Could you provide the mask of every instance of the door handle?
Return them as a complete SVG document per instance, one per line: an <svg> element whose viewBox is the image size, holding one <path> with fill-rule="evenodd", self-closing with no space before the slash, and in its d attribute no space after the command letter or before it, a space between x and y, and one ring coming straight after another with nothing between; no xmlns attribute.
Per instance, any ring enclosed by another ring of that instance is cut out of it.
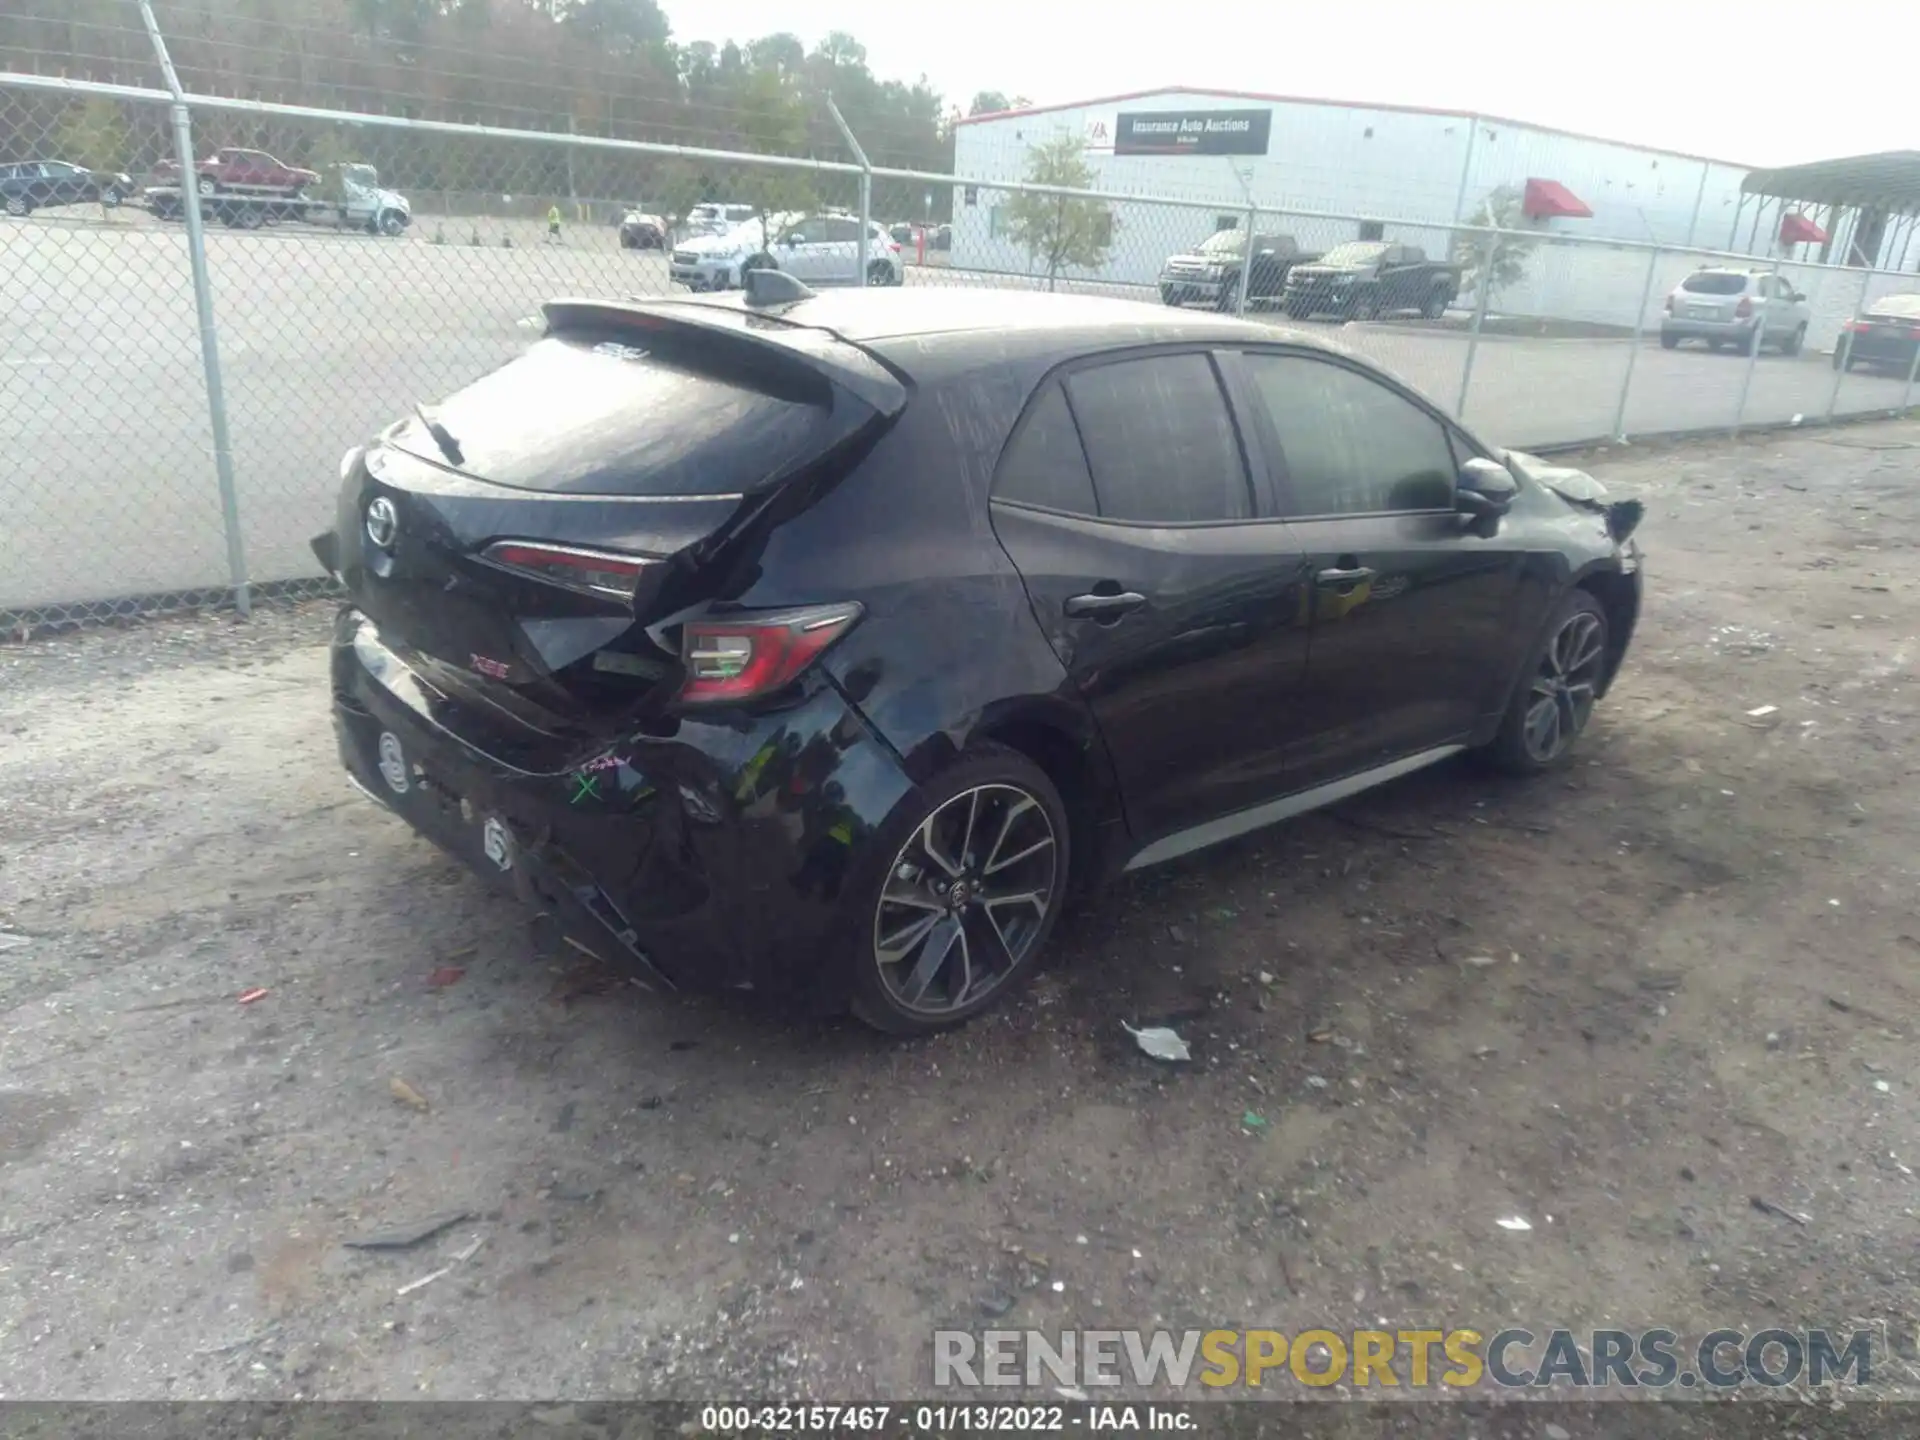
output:
<svg viewBox="0 0 1920 1440"><path fill-rule="evenodd" d="M1320 570L1316 576L1318 584L1329 587L1350 586L1372 579L1376 573L1374 569L1364 566L1351 568L1332 568Z"/></svg>
<svg viewBox="0 0 1920 1440"><path fill-rule="evenodd" d="M1115 621L1146 603L1143 595L1133 592L1122 592L1113 594L1089 593L1069 597L1064 604L1065 614L1071 618L1088 618L1105 622Z"/></svg>

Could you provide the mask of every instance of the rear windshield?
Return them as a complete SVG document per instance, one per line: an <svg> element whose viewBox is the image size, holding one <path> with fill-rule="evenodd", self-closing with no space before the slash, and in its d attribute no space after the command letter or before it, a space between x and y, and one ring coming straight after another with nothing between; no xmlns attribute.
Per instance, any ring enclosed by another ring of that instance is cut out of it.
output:
<svg viewBox="0 0 1920 1440"><path fill-rule="evenodd" d="M1748 276L1736 273L1702 272L1687 277L1682 283L1682 289L1691 293L1721 295L1733 295L1743 293L1747 286Z"/></svg>
<svg viewBox="0 0 1920 1440"><path fill-rule="evenodd" d="M461 450L460 471L497 484L548 492L674 496L739 494L756 490L827 448L834 432L830 389L809 372L730 362L722 374L699 340L630 331L594 330L542 338L523 355L427 411ZM394 443L437 464L448 460L417 420L396 435Z"/></svg>

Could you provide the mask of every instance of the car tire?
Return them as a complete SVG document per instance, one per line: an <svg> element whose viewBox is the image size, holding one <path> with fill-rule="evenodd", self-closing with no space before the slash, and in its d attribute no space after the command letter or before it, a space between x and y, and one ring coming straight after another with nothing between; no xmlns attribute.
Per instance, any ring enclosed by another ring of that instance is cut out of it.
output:
<svg viewBox="0 0 1920 1440"><path fill-rule="evenodd" d="M407 227L406 219L398 210L389 209L381 211L376 222L377 230L382 235L390 238L400 236Z"/></svg>
<svg viewBox="0 0 1920 1440"><path fill-rule="evenodd" d="M218 193L219 187L217 182L212 176L201 176L195 183L195 188L202 197L209 197Z"/></svg>
<svg viewBox="0 0 1920 1440"><path fill-rule="evenodd" d="M883 260L877 259L869 262L866 274L866 282L869 287L890 287L894 282L892 268Z"/></svg>
<svg viewBox="0 0 1920 1440"><path fill-rule="evenodd" d="M1663 331L1659 338L1660 344L1663 349L1671 351L1677 349L1680 339L1679 335Z"/></svg>
<svg viewBox="0 0 1920 1440"><path fill-rule="evenodd" d="M1216 300L1216 308L1220 313L1227 314L1236 313L1239 289L1239 280L1237 276L1222 280Z"/></svg>
<svg viewBox="0 0 1920 1440"><path fill-rule="evenodd" d="M1379 318L1381 311L1380 301L1377 295L1370 294L1357 298L1350 304L1349 315L1352 320L1363 323L1372 322Z"/></svg>
<svg viewBox="0 0 1920 1440"><path fill-rule="evenodd" d="M887 1034L910 1037L952 1028L1007 998L1032 975L1069 892L1069 817L1054 785L1042 769L1016 750L983 744L902 801L877 831L844 890L834 940L853 960L850 1006L858 1019Z"/></svg>
<svg viewBox="0 0 1920 1440"><path fill-rule="evenodd" d="M106 208L118 208L123 202L125 197L117 185L109 185L100 192L100 203Z"/></svg>
<svg viewBox="0 0 1920 1440"><path fill-rule="evenodd" d="M1453 298L1446 286L1440 285L1430 290L1423 303L1420 314L1429 321L1442 319Z"/></svg>
<svg viewBox="0 0 1920 1440"><path fill-rule="evenodd" d="M1803 323L1795 328L1787 340L1782 343L1782 353L1787 356L1798 356L1803 346L1807 332L1807 326Z"/></svg>
<svg viewBox="0 0 1920 1440"><path fill-rule="evenodd" d="M619 237L619 246L623 249L635 249L640 248L638 240L622 232Z"/></svg>
<svg viewBox="0 0 1920 1440"><path fill-rule="evenodd" d="M1498 732L1478 754L1485 762L1510 774L1526 775L1542 773L1567 763L1578 738L1587 725L1605 675L1610 638L1606 612L1597 599L1585 590L1573 589L1562 597L1520 676Z"/></svg>
<svg viewBox="0 0 1920 1440"><path fill-rule="evenodd" d="M10 195L5 198L4 207L5 213L12 218L25 218L31 214L33 207L31 202L25 195Z"/></svg>

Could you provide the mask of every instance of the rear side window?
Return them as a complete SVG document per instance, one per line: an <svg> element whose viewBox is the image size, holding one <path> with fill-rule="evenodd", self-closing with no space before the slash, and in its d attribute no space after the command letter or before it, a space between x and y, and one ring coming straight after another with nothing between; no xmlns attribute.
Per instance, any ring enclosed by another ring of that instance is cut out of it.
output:
<svg viewBox="0 0 1920 1440"><path fill-rule="evenodd" d="M1720 295L1737 295L1745 292L1748 276L1736 274L1704 272L1689 276L1682 283L1682 289L1690 293Z"/></svg>
<svg viewBox="0 0 1920 1440"><path fill-rule="evenodd" d="M1059 384L1050 384L1031 408L1004 454L994 492L998 498L1071 514L1094 516L1099 512L1088 462L1075 424Z"/></svg>
<svg viewBox="0 0 1920 1440"><path fill-rule="evenodd" d="M804 371L716 356L712 347L669 333L587 331L546 337L518 358L429 409L463 453L459 469L497 484L536 491L667 496L748 493L820 455L842 435L826 382ZM435 464L446 463L435 443L415 421L395 441Z"/></svg>
<svg viewBox="0 0 1920 1440"><path fill-rule="evenodd" d="M1237 437L1211 362L1204 354L1190 353L1119 362L1075 373L1068 381L1068 393L1090 465L1102 517L1144 523L1188 523L1243 519L1251 514L1250 491Z"/></svg>

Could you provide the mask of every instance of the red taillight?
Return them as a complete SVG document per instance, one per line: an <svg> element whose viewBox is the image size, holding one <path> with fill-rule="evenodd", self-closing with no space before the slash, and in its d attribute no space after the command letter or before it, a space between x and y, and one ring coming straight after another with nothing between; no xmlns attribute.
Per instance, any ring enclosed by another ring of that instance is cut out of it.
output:
<svg viewBox="0 0 1920 1440"><path fill-rule="evenodd" d="M634 556L577 547L520 541L499 541L487 547L481 558L501 568L566 588L625 599L632 597L642 571L653 562Z"/></svg>
<svg viewBox="0 0 1920 1440"><path fill-rule="evenodd" d="M687 622L683 628L683 658L686 675L677 698L683 702L704 703L741 701L765 696L795 681L815 659L851 628L863 612L858 604L841 604L778 612L750 612L737 616Z"/></svg>
<svg viewBox="0 0 1920 1440"><path fill-rule="evenodd" d="M1843 328L1847 333L1869 333L1873 327L1870 321L1863 320L1849 320L1844 323Z"/></svg>
<svg viewBox="0 0 1920 1440"><path fill-rule="evenodd" d="M1735 309L1735 318L1742 319L1751 317L1753 310L1753 305L1750 297L1742 297L1738 302Z"/></svg>

